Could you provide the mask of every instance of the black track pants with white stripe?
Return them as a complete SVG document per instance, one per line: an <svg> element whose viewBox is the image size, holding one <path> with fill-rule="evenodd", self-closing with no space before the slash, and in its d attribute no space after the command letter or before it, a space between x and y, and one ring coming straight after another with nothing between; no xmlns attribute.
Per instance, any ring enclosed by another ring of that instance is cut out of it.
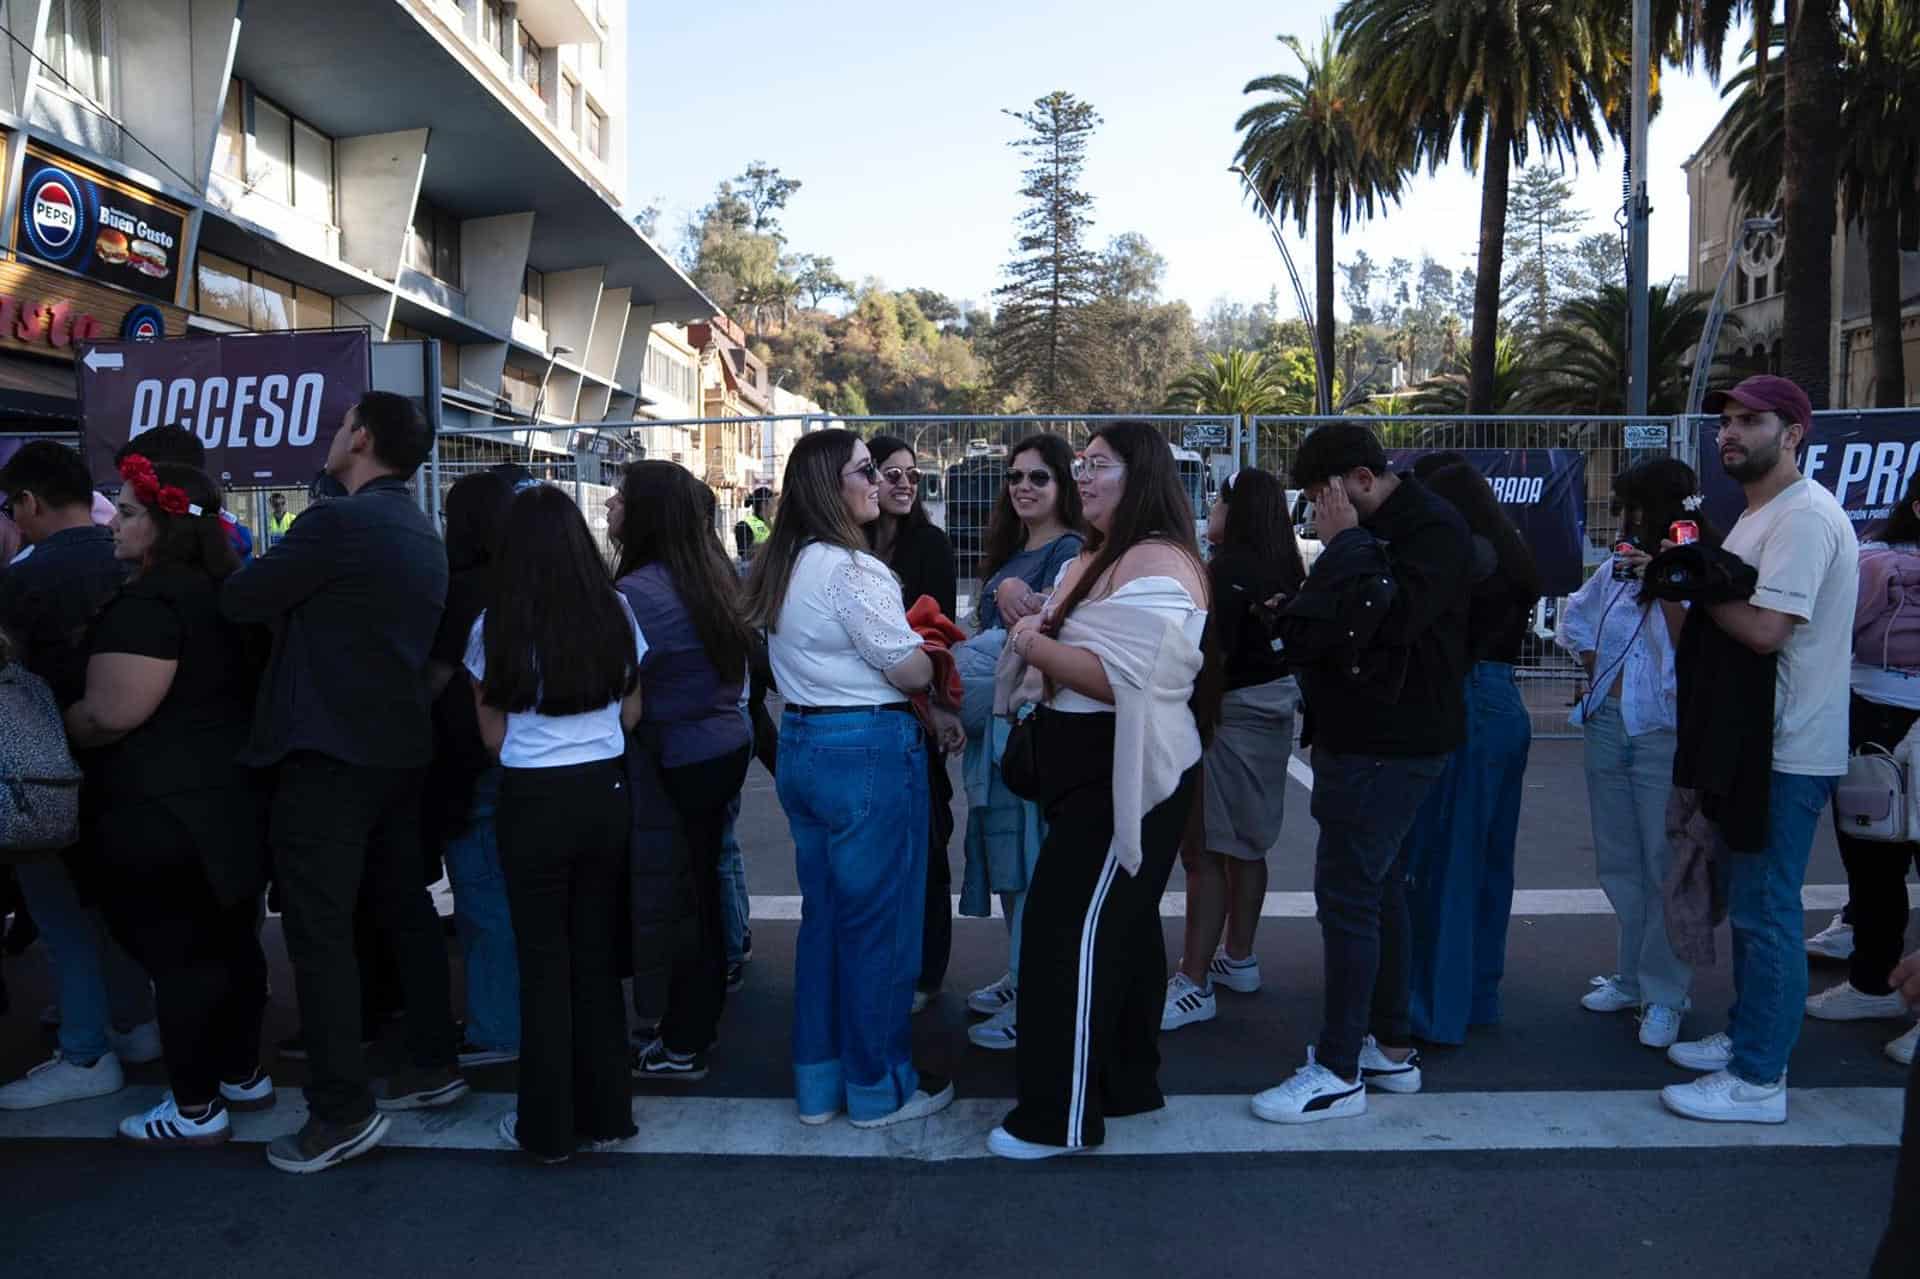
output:
<svg viewBox="0 0 1920 1279"><path fill-rule="evenodd" d="M1017 1036L1017 1105L1003 1123L1009 1133L1028 1142L1074 1147L1102 1145L1105 1119L1156 1110L1165 1104L1157 1080L1159 1027L1164 1004L1167 961L1158 908L1196 795L1198 765L1186 773L1172 796L1145 815L1142 836L1143 860L1138 875L1129 875L1109 853L1114 817L1110 786L1094 786L1072 793L1047 812L1048 828L1024 906Z"/></svg>

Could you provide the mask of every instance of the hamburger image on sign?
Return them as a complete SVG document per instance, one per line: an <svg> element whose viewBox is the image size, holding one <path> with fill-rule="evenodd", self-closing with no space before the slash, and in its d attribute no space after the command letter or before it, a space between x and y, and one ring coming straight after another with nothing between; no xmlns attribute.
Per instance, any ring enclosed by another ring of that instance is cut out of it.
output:
<svg viewBox="0 0 1920 1279"><path fill-rule="evenodd" d="M150 277L161 278L168 274L168 260L166 250L159 245L147 240L141 239L133 241L131 248L133 266L141 273Z"/></svg>
<svg viewBox="0 0 1920 1279"><path fill-rule="evenodd" d="M96 240L96 253L102 262L116 265L128 263L130 255L130 245L128 236L122 232L111 228L102 230Z"/></svg>

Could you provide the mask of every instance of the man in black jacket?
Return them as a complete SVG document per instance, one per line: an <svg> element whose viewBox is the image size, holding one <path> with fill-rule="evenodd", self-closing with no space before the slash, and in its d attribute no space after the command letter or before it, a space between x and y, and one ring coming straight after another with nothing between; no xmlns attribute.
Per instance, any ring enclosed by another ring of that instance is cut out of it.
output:
<svg viewBox="0 0 1920 1279"><path fill-rule="evenodd" d="M1341 651L1294 666L1313 726L1312 814L1320 826L1314 888L1325 949L1324 1027L1307 1063L1287 1081L1253 1097L1254 1113L1272 1122L1301 1123L1365 1113L1365 1085L1412 1093L1420 1087L1419 1059L1411 1047L1404 841L1422 802L1463 737L1470 536L1461 515L1411 476L1396 476L1372 430L1357 424L1330 424L1309 434L1299 450L1291 476L1315 504L1316 525L1327 547L1302 590L1303 597L1334 585L1323 580L1343 564L1378 563L1377 557L1351 554L1363 541L1377 541L1393 584L1384 617L1360 652Z"/></svg>
<svg viewBox="0 0 1920 1279"><path fill-rule="evenodd" d="M269 832L310 1063L309 1121L299 1133L271 1143L268 1161L287 1172L319 1172L378 1145L389 1124L383 1111L449 1105L468 1090L456 1067L447 960L439 922L421 882L420 792L432 751L427 662L445 600L449 571L443 545L406 484L430 448L430 433L412 403L397 395L370 391L351 409L331 445L326 469L351 495L309 510L265 557L226 580L221 611L234 622L272 624L276 637L243 763L278 768ZM369 1088L361 1036L361 992L352 921L364 876L370 900L397 956L406 1001L409 1068Z"/></svg>

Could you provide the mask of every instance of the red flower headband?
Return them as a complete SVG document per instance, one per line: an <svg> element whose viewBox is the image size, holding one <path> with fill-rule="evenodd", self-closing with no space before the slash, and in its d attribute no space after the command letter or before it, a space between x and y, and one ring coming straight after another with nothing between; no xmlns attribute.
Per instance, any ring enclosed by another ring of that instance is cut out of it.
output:
<svg viewBox="0 0 1920 1279"><path fill-rule="evenodd" d="M161 486L151 461L139 454L129 454L120 463L119 472L141 504L151 508L156 507L167 514L200 516L203 512L199 506L192 503L184 490L174 485Z"/></svg>

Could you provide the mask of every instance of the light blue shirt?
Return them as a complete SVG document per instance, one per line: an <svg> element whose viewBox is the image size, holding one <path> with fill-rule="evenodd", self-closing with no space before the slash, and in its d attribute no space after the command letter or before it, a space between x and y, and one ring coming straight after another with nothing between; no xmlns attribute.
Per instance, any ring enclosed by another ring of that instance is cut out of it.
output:
<svg viewBox="0 0 1920 1279"><path fill-rule="evenodd" d="M1665 620L1655 603L1639 604L1640 580L1614 581L1611 562L1603 563L1564 607L1558 624L1555 642L1575 656L1591 651L1596 656L1591 690L1574 711L1569 721L1578 726L1609 693L1616 679L1621 682L1621 714L1628 736L1677 729L1677 689L1674 646Z"/></svg>

